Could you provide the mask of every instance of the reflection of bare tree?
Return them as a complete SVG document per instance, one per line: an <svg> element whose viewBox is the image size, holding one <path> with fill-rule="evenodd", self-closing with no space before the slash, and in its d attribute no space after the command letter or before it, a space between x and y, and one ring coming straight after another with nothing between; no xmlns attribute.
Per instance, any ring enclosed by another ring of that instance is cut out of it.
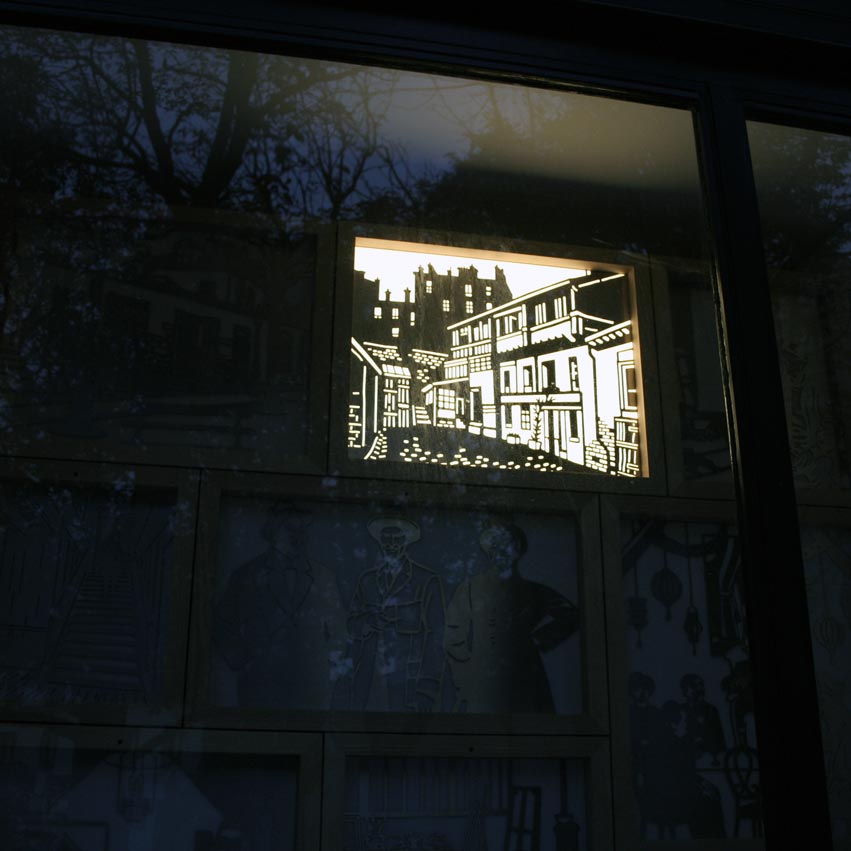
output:
<svg viewBox="0 0 851 851"><path fill-rule="evenodd" d="M64 132L67 189L83 196L144 203L149 210L167 207L176 215L183 208L228 208L283 216L288 220L318 215L338 217L352 197L366 198L370 175L388 165L380 134L400 74L300 59L113 38L19 31L4 41L5 60L12 58L40 71L42 82L34 102L42 120L35 131L45 133L48 115Z"/></svg>
<svg viewBox="0 0 851 851"><path fill-rule="evenodd" d="M305 220L348 215L374 192L390 159L380 141L380 128L399 74L313 61L120 39L21 30L9 32L0 49L0 77L8 90L29 95L9 109L9 131L0 142L0 170L10 190L0 202L0 261L3 265L2 411L22 440L30 437L21 420L40 426L38 434L144 442L150 434L178 443L191 418L212 416L203 444L255 448L256 437L280 432L296 451L303 442L311 304L316 248L312 236L301 235Z"/></svg>

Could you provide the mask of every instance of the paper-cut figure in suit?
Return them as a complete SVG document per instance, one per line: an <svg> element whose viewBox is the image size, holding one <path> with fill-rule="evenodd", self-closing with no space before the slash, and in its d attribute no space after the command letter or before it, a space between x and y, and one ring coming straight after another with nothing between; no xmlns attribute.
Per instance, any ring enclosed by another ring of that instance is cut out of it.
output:
<svg viewBox="0 0 851 851"><path fill-rule="evenodd" d="M293 505L277 503L268 510L261 534L269 546L264 552L237 568L230 577L214 613L215 645L229 667L237 673L239 706L297 709L330 709L335 677L346 648L346 625L335 576L330 570L308 556L306 550L311 513Z"/></svg>
<svg viewBox="0 0 851 851"><path fill-rule="evenodd" d="M341 703L352 708L382 711L430 711L439 709L445 663L441 643L445 605L441 582L437 573L412 560L407 549L420 538L420 530L414 523L397 517L383 517L372 520L367 527L370 536L379 544L380 550L373 567L363 572L358 580L348 614L352 669L347 696Z"/></svg>
<svg viewBox="0 0 851 851"><path fill-rule="evenodd" d="M458 690L457 707L470 712L555 712L553 697L541 654L553 649L577 630L579 617L577 608L555 589L526 579L520 575L518 565L527 548L526 536L519 527L507 522L487 527L480 537L480 544L491 563L484 572L460 583L447 609L444 645L453 679Z"/></svg>

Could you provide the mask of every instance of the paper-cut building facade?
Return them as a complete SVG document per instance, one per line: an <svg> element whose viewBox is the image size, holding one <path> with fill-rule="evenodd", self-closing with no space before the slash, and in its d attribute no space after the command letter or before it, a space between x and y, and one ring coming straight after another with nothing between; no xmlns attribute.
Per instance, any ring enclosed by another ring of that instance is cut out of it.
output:
<svg viewBox="0 0 851 851"><path fill-rule="evenodd" d="M430 266L413 270L414 289L405 288L403 300L394 300L390 289L355 272L355 315L351 345L352 365L348 418L349 455L370 460L396 458L448 465L467 461L463 454L453 453L446 429L480 438L485 466L523 466L523 449L537 454L525 458L549 459L540 469L586 471L632 477L643 476L640 384L628 276L621 272L589 270L513 297L506 274L496 265L494 278L481 278L473 265L440 275ZM423 451L412 455L405 449L412 443Z"/></svg>

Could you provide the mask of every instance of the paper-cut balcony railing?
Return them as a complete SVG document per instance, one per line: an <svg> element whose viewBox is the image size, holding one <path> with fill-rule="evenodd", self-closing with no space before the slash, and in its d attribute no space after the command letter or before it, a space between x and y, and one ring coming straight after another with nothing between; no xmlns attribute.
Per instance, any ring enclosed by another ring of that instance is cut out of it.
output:
<svg viewBox="0 0 851 851"><path fill-rule="evenodd" d="M352 339L347 443L350 457L370 461L513 470L597 473L632 477L647 476L640 376L632 283L624 271L582 267L575 261L360 238L355 243Z"/></svg>

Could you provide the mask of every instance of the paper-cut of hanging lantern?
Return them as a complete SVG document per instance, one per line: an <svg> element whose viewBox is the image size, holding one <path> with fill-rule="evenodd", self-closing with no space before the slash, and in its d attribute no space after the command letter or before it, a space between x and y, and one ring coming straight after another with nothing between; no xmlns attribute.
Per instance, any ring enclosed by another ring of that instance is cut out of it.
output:
<svg viewBox="0 0 851 851"><path fill-rule="evenodd" d="M631 596L627 602L627 617L628 625L636 630L637 636L637 647L641 649L642 645L641 632L646 627L648 622L647 605L647 599L639 596Z"/></svg>
<svg viewBox="0 0 851 851"><path fill-rule="evenodd" d="M682 594L683 586L678 576L671 570L666 565L654 574L651 581L651 590L655 599L661 603L666 609L666 622L672 619L671 606L679 600Z"/></svg>
<svg viewBox="0 0 851 851"><path fill-rule="evenodd" d="M836 649L844 642L845 636L845 628L841 622L830 614L826 614L817 622L814 630L816 639L821 646L828 652L831 662Z"/></svg>

